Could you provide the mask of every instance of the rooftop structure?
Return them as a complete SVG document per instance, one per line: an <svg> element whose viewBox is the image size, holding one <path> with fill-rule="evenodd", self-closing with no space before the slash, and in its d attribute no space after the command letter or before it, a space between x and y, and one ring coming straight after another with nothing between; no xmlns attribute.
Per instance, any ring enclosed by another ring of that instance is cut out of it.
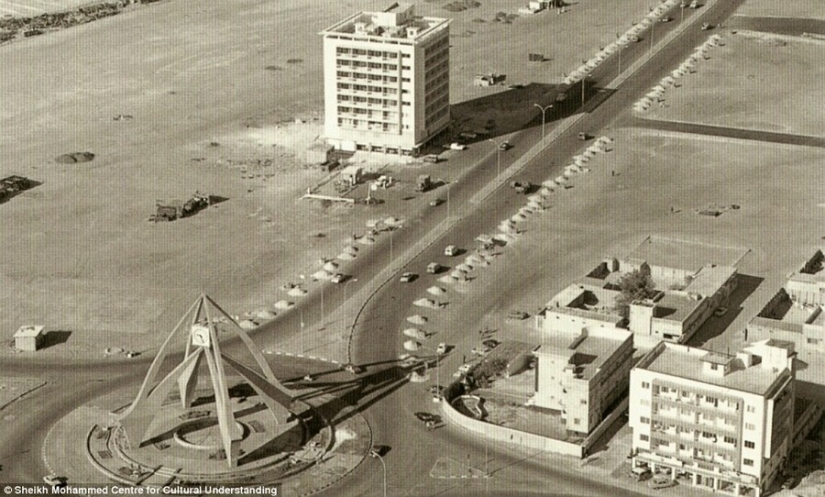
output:
<svg viewBox="0 0 825 497"><path fill-rule="evenodd" d="M417 152L426 142L446 128L449 123L449 19L416 16L412 4L400 3L384 11L356 13L319 33L324 37L325 133L327 139L335 148L349 151L362 150L407 155Z"/></svg>
<svg viewBox="0 0 825 497"><path fill-rule="evenodd" d="M664 472L680 482L731 495L752 495L759 497L777 476L791 449L794 413L794 345L788 341L766 340L747 347L735 355L726 354L661 341L630 372L629 423L632 429L633 467L647 467Z"/></svg>
<svg viewBox="0 0 825 497"><path fill-rule="evenodd" d="M797 351L805 353L825 353L825 272L822 267L825 261L822 251L818 251L803 266L800 271L791 275L783 287L746 326L749 340L779 339L793 342ZM824 378L820 382L825 382Z"/></svg>
<svg viewBox="0 0 825 497"><path fill-rule="evenodd" d="M17 350L33 352L40 348L45 337L44 330L44 326L38 325L23 325L14 334L14 343Z"/></svg>
<svg viewBox="0 0 825 497"><path fill-rule="evenodd" d="M558 331L546 334L543 338L541 347L534 353L538 358L536 390L532 403L537 406L560 411L569 431L587 434L602 421L606 409L625 392L632 359L632 335L628 331L615 328L581 328L578 332Z"/></svg>

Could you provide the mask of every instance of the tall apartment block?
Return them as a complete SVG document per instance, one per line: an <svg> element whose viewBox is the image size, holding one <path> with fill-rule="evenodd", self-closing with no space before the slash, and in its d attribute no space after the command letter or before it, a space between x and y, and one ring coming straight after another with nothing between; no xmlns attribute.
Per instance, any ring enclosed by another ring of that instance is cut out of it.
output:
<svg viewBox="0 0 825 497"><path fill-rule="evenodd" d="M767 340L748 346L734 356L662 341L640 360L630 373L629 423L632 430L633 468L644 467L667 474L684 485L691 485L727 495L760 497L777 476L792 447L795 395L793 362L795 355L793 342Z"/></svg>
<svg viewBox="0 0 825 497"><path fill-rule="evenodd" d="M404 155L416 154L422 146L448 126L450 120L449 103L449 19L415 16L413 4L397 4L394 8L381 12L361 12L339 22L320 33L324 39L325 134L328 143L337 149L348 151L362 150Z"/></svg>

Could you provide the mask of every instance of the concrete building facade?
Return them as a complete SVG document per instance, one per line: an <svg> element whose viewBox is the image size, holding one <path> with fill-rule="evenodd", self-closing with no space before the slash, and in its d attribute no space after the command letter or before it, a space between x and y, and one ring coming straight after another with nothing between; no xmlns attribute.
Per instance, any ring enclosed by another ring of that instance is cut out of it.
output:
<svg viewBox="0 0 825 497"><path fill-rule="evenodd" d="M534 354L537 358L535 393L531 403L536 406L560 411L568 431L587 434L599 425L610 407L626 394L633 353L633 336L628 331L615 328L581 328L577 334L558 330L543 337L542 345Z"/></svg>
<svg viewBox="0 0 825 497"><path fill-rule="evenodd" d="M337 149L349 151L362 150L404 155L414 154L433 137L445 129L450 123L449 90L449 19L415 16L413 4L396 4L395 8L380 12L361 12L339 22L320 33L324 39L325 134L328 143Z"/></svg>
<svg viewBox="0 0 825 497"><path fill-rule="evenodd" d="M795 393L794 348L791 342L768 340L748 346L734 356L661 341L630 372L629 424L632 430L632 467L644 467L663 472L681 483L728 495L760 496L778 475L792 447Z"/></svg>

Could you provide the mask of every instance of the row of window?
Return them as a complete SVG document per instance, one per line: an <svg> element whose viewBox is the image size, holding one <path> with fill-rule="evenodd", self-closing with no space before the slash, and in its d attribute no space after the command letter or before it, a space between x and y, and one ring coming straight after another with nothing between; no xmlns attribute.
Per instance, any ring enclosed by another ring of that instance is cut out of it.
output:
<svg viewBox="0 0 825 497"><path fill-rule="evenodd" d="M349 90L369 92L385 95L398 95L398 88L391 88L359 84L343 83L339 82L337 85L337 90ZM403 88L402 93L406 94L409 91Z"/></svg>
<svg viewBox="0 0 825 497"><path fill-rule="evenodd" d="M335 62L337 67L349 67L357 69L368 69L390 71L398 71L398 64L393 64L370 62L355 60L339 59Z"/></svg>
<svg viewBox="0 0 825 497"><path fill-rule="evenodd" d="M335 48L338 55L354 55L359 56L380 57L388 59L398 59L398 52L384 51L362 49L345 47L340 46ZM402 53L402 58L408 58L410 54Z"/></svg>
<svg viewBox="0 0 825 497"><path fill-rule="evenodd" d="M385 76L373 74L369 74L354 72L343 71L339 70L337 73L337 78L350 78L358 80L360 79L378 82L397 84L398 78L394 76ZM401 82L410 82L410 78L401 78Z"/></svg>
<svg viewBox="0 0 825 497"><path fill-rule="evenodd" d="M704 396L701 394L692 392L688 390L682 390L672 387L653 385L653 391L654 395L659 394L667 394L672 393L681 398L693 400L702 401L715 407L719 407L720 403L720 399L708 395ZM722 405L732 409L739 410L740 403L734 400L729 399L721 401ZM757 409L752 405L747 405L746 409L748 413L754 413ZM650 382L641 382L642 389L651 389Z"/></svg>
<svg viewBox="0 0 825 497"><path fill-rule="evenodd" d="M372 121L361 119L338 118L338 126L341 128L347 128L357 130L364 130L397 133L399 130L399 126L395 124L387 123L376 121Z"/></svg>

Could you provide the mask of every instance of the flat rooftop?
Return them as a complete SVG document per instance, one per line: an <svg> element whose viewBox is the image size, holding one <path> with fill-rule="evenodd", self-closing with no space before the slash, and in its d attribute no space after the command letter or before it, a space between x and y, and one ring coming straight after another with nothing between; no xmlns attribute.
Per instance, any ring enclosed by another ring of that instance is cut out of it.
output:
<svg viewBox="0 0 825 497"><path fill-rule="evenodd" d="M581 283L572 284L554 296L546 305L548 312L557 312L570 313L571 310L578 310L601 315L612 319L616 317L620 317L618 312L615 309L615 298L621 293L615 290L606 289L600 286L579 282ZM576 301L580 299L582 297L580 303L572 304Z"/></svg>
<svg viewBox="0 0 825 497"><path fill-rule="evenodd" d="M708 351L701 349L666 343L663 342L652 350L649 357L636 367L676 378L686 379L764 396L783 372L774 372L769 369L756 366L745 368L741 359L736 358L732 360L732 367L733 371L724 376L714 376L703 372L703 363L708 356Z"/></svg>
<svg viewBox="0 0 825 497"><path fill-rule="evenodd" d="M656 303L657 310L655 314L656 318L680 322L684 321L694 310L699 305L699 301L693 299L681 292L671 292L667 291L663 295Z"/></svg>
<svg viewBox="0 0 825 497"><path fill-rule="evenodd" d="M730 278L736 274L737 270L731 266L725 266L705 265L696 273L691 281L684 290L690 292L698 294L706 297L714 295Z"/></svg>
<svg viewBox="0 0 825 497"><path fill-rule="evenodd" d="M693 271L698 271L709 262L722 266L734 266L748 252L748 248L738 247L726 247L682 240L675 240L651 236L640 244L629 253L625 259L637 259L646 261L649 265L674 268Z"/></svg>
<svg viewBox="0 0 825 497"><path fill-rule="evenodd" d="M355 14L333 25L320 33L324 35L350 35L355 38L379 41L387 39L396 40L408 40L412 42L423 40L441 27L449 24L451 20L442 18L415 16L413 4L399 3L395 8L384 11L363 11Z"/></svg>
<svg viewBox="0 0 825 497"><path fill-rule="evenodd" d="M571 362L580 366L579 377L586 380L593 378L600 368L625 342L631 335L629 331L618 329L603 329L598 335L591 332L584 337L579 333L553 332L542 337L542 343L536 353L556 354L563 355L572 353ZM609 335L615 332L615 336Z"/></svg>

